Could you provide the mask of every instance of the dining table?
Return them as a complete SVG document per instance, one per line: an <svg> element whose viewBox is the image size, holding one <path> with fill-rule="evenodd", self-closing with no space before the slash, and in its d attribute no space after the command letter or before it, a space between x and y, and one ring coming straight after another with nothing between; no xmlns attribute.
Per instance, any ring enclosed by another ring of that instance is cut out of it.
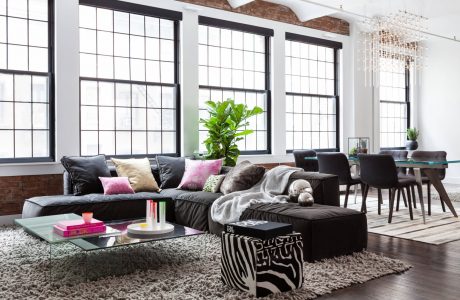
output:
<svg viewBox="0 0 460 300"><path fill-rule="evenodd" d="M409 168L413 170L417 184L417 188L419 196L423 219L423 222L426 223L426 217L422 189L422 176L426 176L439 194L440 198L447 206L454 217L458 218L457 213L447 192L440 178L440 170L448 168L449 164L453 164L460 163L460 160L435 160L431 159L429 160L410 158L405 159L395 159L396 168ZM355 156L348 156L348 160L351 166L356 166L356 172L359 173L359 158ZM306 160L317 160L317 157L305 157Z"/></svg>

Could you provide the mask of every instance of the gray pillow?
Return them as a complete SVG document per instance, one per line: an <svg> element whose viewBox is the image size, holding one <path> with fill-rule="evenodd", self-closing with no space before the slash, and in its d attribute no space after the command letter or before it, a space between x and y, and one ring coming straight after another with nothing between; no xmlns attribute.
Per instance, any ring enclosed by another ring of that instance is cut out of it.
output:
<svg viewBox="0 0 460 300"><path fill-rule="evenodd" d="M248 161L244 161L237 165L226 175L224 180L221 185L220 190L223 194L228 194L237 191L246 190L252 187L261 180L265 172L265 168L253 164Z"/></svg>

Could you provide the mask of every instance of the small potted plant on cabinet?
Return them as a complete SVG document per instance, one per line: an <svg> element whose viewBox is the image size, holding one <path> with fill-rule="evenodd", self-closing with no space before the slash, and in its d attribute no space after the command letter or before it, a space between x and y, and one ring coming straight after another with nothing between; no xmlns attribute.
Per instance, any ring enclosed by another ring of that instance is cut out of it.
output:
<svg viewBox="0 0 460 300"><path fill-rule="evenodd" d="M409 150L415 150L418 148L418 144L417 140L419 136L419 129L418 131L415 127L413 128L408 128L407 131L407 136L406 149Z"/></svg>

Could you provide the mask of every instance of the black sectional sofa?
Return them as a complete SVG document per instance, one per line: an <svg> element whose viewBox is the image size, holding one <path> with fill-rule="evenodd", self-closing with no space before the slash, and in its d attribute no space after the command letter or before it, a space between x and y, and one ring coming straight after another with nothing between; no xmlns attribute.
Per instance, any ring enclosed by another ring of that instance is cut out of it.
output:
<svg viewBox="0 0 460 300"><path fill-rule="evenodd" d="M291 182L297 179L306 179L311 183L316 204L312 207L301 207L295 203L281 204L261 204L253 205L244 212L240 219L260 219L290 223L294 225L294 230L301 233L304 239L304 251L305 259L309 261L360 251L367 247L367 221L364 213L340 207L338 176L307 172L296 172L290 178ZM167 220L178 224L213 233L220 234L222 230L222 225L212 221L210 214L210 208L213 202L223 194L198 191L191 191L175 189L164 189L159 193L140 192L135 194L119 195L90 194L81 196L74 196L72 182L68 173L64 171L64 195L48 196L37 197L26 199L23 208L22 217L26 218L67 213L73 213L80 214L86 211L92 211L95 218L105 221L136 218L141 218L145 216L145 199L165 200L167 204ZM153 164L152 172L157 182L161 183L157 165ZM114 166L109 168L112 176L117 176ZM228 172L228 168L223 167L222 173Z"/></svg>

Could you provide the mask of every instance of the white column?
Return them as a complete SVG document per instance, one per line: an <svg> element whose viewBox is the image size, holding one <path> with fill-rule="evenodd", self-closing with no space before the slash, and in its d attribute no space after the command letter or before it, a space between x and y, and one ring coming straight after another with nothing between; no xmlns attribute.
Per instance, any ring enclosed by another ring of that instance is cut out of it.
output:
<svg viewBox="0 0 460 300"><path fill-rule="evenodd" d="M79 108L79 0L67 0L65 1L55 1L55 104L56 146L57 144L56 155L57 162L64 155L80 155Z"/></svg>
<svg viewBox="0 0 460 300"><path fill-rule="evenodd" d="M286 155L286 107L285 98L286 100L285 75L285 31L282 29L275 28L274 33L274 37L272 38L271 61L271 78L272 96L271 100L272 104L272 121L270 125L272 129L271 139L272 143L272 155Z"/></svg>
<svg viewBox="0 0 460 300"><path fill-rule="evenodd" d="M184 11L182 24L180 41L181 45L181 58L180 62L181 70L181 142L182 147L181 152L182 156L187 155L191 155L194 151L199 149L199 125L198 123L199 115L198 111L199 107L199 92L198 69L198 14L194 11Z"/></svg>

